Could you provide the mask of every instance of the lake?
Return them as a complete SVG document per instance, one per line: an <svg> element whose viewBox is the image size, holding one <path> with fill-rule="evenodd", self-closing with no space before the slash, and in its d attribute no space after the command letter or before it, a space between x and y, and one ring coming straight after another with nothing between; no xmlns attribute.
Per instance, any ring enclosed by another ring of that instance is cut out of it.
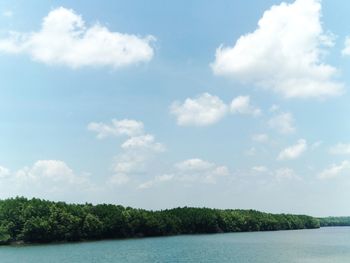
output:
<svg viewBox="0 0 350 263"><path fill-rule="evenodd" d="M88 242L64 244L18 246L6 246L0 247L0 263L7 263L57 263L74 263L127 262L143 263L166 262L250 262L276 263L281 262L287 263L296 262L304 263L343 262L350 263L350 227L331 227L322 229L266 232L234 233L206 235L193 235L153 238Z"/></svg>

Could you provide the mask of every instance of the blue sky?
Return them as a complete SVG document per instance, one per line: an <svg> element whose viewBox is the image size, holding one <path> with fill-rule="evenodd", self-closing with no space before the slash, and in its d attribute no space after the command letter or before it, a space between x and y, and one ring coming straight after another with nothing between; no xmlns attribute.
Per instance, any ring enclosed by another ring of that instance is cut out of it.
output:
<svg viewBox="0 0 350 263"><path fill-rule="evenodd" d="M1 1L0 6L0 68L1 72L0 121L0 198L20 195L75 202L108 202L151 209L156 209L187 205L223 208L250 208L274 212L306 213L313 215L349 215L350 159L350 126L346 114L350 110L348 89L350 62L350 42L346 41L350 31L346 27L350 2L339 0L298 0L291 1L187 1L106 1L102 3L89 1L40 1L35 4L24 1Z"/></svg>

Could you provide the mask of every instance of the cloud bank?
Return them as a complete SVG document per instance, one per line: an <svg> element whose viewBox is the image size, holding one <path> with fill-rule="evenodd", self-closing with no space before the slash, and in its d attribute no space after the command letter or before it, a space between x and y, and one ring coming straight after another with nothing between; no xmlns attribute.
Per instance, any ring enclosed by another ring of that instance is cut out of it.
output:
<svg viewBox="0 0 350 263"><path fill-rule="evenodd" d="M88 66L110 66L114 68L122 67L137 63L150 61L154 55L154 51L150 44L156 39L152 36L140 37L136 35L110 31L106 26L96 23L91 26L87 26L81 15L79 15L72 10L60 7L51 11L47 16L43 18L41 29L36 32L25 33L15 32L10 32L8 37L0 40L0 52L14 54L25 54L30 56L33 60L50 65L63 65L72 68L78 68Z"/></svg>
<svg viewBox="0 0 350 263"><path fill-rule="evenodd" d="M280 94L285 97L292 98L324 97L338 95L343 92L343 84L333 80L337 73L337 69L322 60L325 53L324 47L329 47L333 45L332 35L325 34L320 20L321 16L321 4L319 0L297 0L291 4L283 3L273 6L263 14L258 23L258 27L254 32L241 36L232 47L220 46L216 51L215 61L211 65L213 72L217 75L228 76L246 83L252 83ZM344 53L348 53L346 48Z"/></svg>

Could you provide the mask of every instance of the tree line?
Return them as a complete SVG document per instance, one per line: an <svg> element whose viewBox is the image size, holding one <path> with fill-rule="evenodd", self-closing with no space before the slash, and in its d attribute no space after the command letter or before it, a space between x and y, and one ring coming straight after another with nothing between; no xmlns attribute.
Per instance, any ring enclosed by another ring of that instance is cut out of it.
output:
<svg viewBox="0 0 350 263"><path fill-rule="evenodd" d="M184 234L216 233L229 232L256 231L284 230L314 228L320 228L319 219L304 215L278 214L265 213L253 210L227 210L185 207L156 211L151 211L126 207L120 205L104 204L93 205L88 203L84 204L68 204L64 202L53 202L35 198L29 199L22 197L0 200L0 244L19 243L42 243L66 241L94 240L103 239L141 237L162 236Z"/></svg>
<svg viewBox="0 0 350 263"><path fill-rule="evenodd" d="M326 217L322 218L319 218L320 224L320 226L324 227L337 226L350 226L350 217Z"/></svg>

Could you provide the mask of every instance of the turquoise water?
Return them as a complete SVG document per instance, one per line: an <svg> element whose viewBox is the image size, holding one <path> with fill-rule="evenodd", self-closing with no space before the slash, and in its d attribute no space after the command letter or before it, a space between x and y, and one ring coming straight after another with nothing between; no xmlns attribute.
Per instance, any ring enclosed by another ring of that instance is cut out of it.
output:
<svg viewBox="0 0 350 263"><path fill-rule="evenodd" d="M69 263L73 263L128 262L142 263L155 262L245 262L254 263L259 262L274 263L281 262L285 263L298 262L304 263L343 262L350 263L350 227L335 227L310 230L267 232L235 233L207 235L183 236L122 240L75 243L71 244L39 245L10 247L0 247L0 263L7 263Z"/></svg>

